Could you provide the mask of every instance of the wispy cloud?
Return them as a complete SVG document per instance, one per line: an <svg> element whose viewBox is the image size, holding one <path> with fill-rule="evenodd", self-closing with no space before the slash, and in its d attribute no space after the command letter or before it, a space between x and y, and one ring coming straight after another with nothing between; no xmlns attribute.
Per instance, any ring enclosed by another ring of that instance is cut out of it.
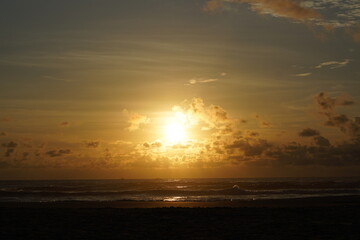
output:
<svg viewBox="0 0 360 240"><path fill-rule="evenodd" d="M190 79L188 83L185 85L190 85L201 84L215 82L219 80L215 78L213 79L200 79L202 78L198 79L195 78L191 79Z"/></svg>
<svg viewBox="0 0 360 240"><path fill-rule="evenodd" d="M360 10L359 12L360 6L357 0L342 1L336 0L308 0L304 1L288 0L208 0L202 10L209 12L213 12L219 10L225 10L234 7L234 4L246 4L250 5L250 9L260 14L266 14L275 17L280 17L288 19L295 22L300 22L320 27L315 31L315 35L323 39L327 37L329 33L333 33L335 29L340 29L349 36L356 42L360 42Z"/></svg>
<svg viewBox="0 0 360 240"><path fill-rule="evenodd" d="M297 134L301 137L312 137L320 135L319 131L314 129L309 128L305 128L307 129L304 129L300 132Z"/></svg>
<svg viewBox="0 0 360 240"><path fill-rule="evenodd" d="M312 75L312 73L310 72L305 73L295 74L296 77L306 77Z"/></svg>
<svg viewBox="0 0 360 240"><path fill-rule="evenodd" d="M330 69L334 69L343 67L347 66L350 62L350 59L346 59L342 61L329 61L321 63L315 67L315 68L319 69L325 67L329 67Z"/></svg>
<svg viewBox="0 0 360 240"><path fill-rule="evenodd" d="M296 1L288 0L209 0L204 7L204 11L214 11L220 9L224 4L229 3L246 3L250 5L252 10L261 14L269 14L275 17L283 17L295 20L301 21L305 21L315 19L320 19L321 17L320 13L315 10L315 9L302 6L301 4Z"/></svg>

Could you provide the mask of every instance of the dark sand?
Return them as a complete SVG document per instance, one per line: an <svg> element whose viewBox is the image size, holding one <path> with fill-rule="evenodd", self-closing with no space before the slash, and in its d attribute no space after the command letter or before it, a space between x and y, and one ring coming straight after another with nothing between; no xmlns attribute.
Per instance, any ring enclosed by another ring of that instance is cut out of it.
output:
<svg viewBox="0 0 360 240"><path fill-rule="evenodd" d="M328 239L360 239L360 197L338 197L336 198L321 198L286 200L275 200L227 202L189 203L150 202L107 202L103 203L89 202L34 203L0 203L0 239L114 239L253 239Z"/></svg>

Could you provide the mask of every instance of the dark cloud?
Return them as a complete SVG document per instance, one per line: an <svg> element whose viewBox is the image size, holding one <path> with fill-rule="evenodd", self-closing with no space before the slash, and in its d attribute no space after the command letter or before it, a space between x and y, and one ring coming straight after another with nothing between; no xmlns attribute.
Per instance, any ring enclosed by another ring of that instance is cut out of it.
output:
<svg viewBox="0 0 360 240"><path fill-rule="evenodd" d="M248 133L247 131L247 135L251 137L258 137L260 134L257 132L253 131L249 131Z"/></svg>
<svg viewBox="0 0 360 240"><path fill-rule="evenodd" d="M15 154L15 149L13 148L8 148L5 153L5 157L10 157L14 152Z"/></svg>
<svg viewBox="0 0 360 240"><path fill-rule="evenodd" d="M148 142L143 143L143 147L148 148L158 148L162 146L162 143L157 141L157 142L148 143Z"/></svg>
<svg viewBox="0 0 360 240"><path fill-rule="evenodd" d="M359 137L360 131L360 126L358 118L351 118L344 114L338 114L335 110L337 106L350 106L354 104L354 102L346 96L342 96L333 98L328 96L327 94L322 92L318 94L315 98L316 103L320 108L320 113L327 118L324 124L326 126L339 128L338 129L342 132L353 138Z"/></svg>
<svg viewBox="0 0 360 240"><path fill-rule="evenodd" d="M51 157L58 157L66 155L71 154L71 150L67 149L62 149L58 150L52 150L45 152L45 154Z"/></svg>
<svg viewBox="0 0 360 240"><path fill-rule="evenodd" d="M232 154L231 155L234 153L236 154L240 152L241 152L247 157L255 156L259 156L263 154L267 149L271 147L271 143L270 145L267 140L263 139L249 140L244 140L246 139L242 140L237 140L228 145L225 146L226 149L231 150L227 152Z"/></svg>
<svg viewBox="0 0 360 240"><path fill-rule="evenodd" d="M70 126L70 123L66 121L62 122L58 125L62 127L66 127Z"/></svg>
<svg viewBox="0 0 360 240"><path fill-rule="evenodd" d="M315 136L314 139L315 142L318 146L327 147L331 145L329 140L322 136Z"/></svg>
<svg viewBox="0 0 360 240"><path fill-rule="evenodd" d="M360 165L360 145L357 143L344 143L337 146L331 146L327 139L318 136L316 140L319 146L308 146L294 143L280 147L279 146L270 150L266 152L266 156L268 157L268 161L266 161L266 164L275 165L293 165L297 166L310 165L337 166L345 166Z"/></svg>
<svg viewBox="0 0 360 240"><path fill-rule="evenodd" d="M349 106L354 104L354 101L353 101L346 96L335 97L333 98L327 95L326 93L322 92L315 97L315 100L319 106L323 111L331 111L337 106Z"/></svg>
<svg viewBox="0 0 360 240"><path fill-rule="evenodd" d="M269 122L262 119L263 118L258 115L255 115L256 120L257 119L260 126L260 127L264 127L265 128L270 127L272 126L270 122L269 124Z"/></svg>
<svg viewBox="0 0 360 240"><path fill-rule="evenodd" d="M2 146L2 147L11 148L15 148L19 145L15 142L11 141L7 143L3 143Z"/></svg>
<svg viewBox="0 0 360 240"><path fill-rule="evenodd" d="M302 137L311 137L316 136L320 134L319 131L315 130L316 129L307 128L298 133L299 136Z"/></svg>

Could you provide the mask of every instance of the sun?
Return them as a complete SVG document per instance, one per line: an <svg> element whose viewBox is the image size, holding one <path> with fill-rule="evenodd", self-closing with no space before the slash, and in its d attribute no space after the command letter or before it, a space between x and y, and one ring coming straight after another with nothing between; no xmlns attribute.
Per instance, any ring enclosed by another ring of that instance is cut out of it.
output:
<svg viewBox="0 0 360 240"><path fill-rule="evenodd" d="M165 124L164 132L166 141L173 144L174 143L181 143L185 141L186 141L187 138L186 129L184 125L180 123L176 122L171 122L166 125Z"/></svg>

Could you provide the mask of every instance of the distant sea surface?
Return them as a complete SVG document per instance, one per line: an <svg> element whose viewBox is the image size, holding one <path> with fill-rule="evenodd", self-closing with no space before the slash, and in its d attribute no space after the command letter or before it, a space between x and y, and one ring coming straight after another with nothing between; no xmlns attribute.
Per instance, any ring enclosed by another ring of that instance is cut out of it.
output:
<svg viewBox="0 0 360 240"><path fill-rule="evenodd" d="M0 202L51 202L74 201L94 201L98 202L107 201L180 201L194 202L256 200L271 199L286 199L320 197L345 196L360 196L360 177L358 178L264 178L242 179L163 179L141 180L68 180L34 181L0 181Z"/></svg>

